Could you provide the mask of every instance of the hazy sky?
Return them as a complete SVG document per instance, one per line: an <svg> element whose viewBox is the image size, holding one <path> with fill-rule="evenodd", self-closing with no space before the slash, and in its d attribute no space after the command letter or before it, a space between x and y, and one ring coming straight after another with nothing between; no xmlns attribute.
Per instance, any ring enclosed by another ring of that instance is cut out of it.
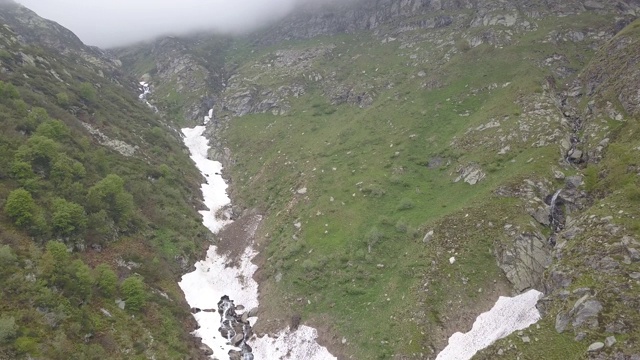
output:
<svg viewBox="0 0 640 360"><path fill-rule="evenodd" d="M159 35L184 33L195 30L240 31L254 28L286 14L292 10L295 4L305 0L16 0L45 18L53 20L75 32L86 44L104 47L119 45L152 38Z"/></svg>

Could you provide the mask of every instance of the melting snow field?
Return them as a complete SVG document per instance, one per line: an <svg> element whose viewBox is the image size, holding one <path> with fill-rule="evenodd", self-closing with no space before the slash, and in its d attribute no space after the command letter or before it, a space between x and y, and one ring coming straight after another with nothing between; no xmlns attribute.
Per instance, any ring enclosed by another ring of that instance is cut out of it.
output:
<svg viewBox="0 0 640 360"><path fill-rule="evenodd" d="M522 330L537 322L540 318L540 313L535 307L539 299L544 295L540 291L531 290L512 298L508 297L500 297L492 309L478 316L471 330L464 334L459 332L452 335L449 339L448 346L438 354L436 360L462 360L471 359L476 352L487 347L496 341L509 335L516 331Z"/></svg>
<svg viewBox="0 0 640 360"><path fill-rule="evenodd" d="M190 306L205 309L217 309L217 303L223 295L228 295L238 305L244 305L247 310L258 306L258 285L252 278L257 268L250 260L257 254L249 247L241 257L239 267L227 267L227 259L216 252L216 246L210 246L206 259L195 264L196 270L183 276L179 285L185 294L186 300ZM203 135L205 126L182 129L185 144L191 153L191 158L208 181L201 187L205 204L209 210L199 211L203 217L203 224L215 234L231 221L216 218L216 213L231 202L226 193L227 185L221 175L222 167L221 163L209 160L207 154L209 148L208 141ZM329 360L336 359L327 349L317 344L317 330L306 326L300 326L295 332L283 331L275 338L265 337L250 340L256 360L288 359ZM201 312L194 315L200 327L192 334L202 338L203 343L212 348L214 358L227 359L229 350L234 349L219 332L220 322L220 315L216 312ZM212 114L211 110L205 119L205 123L211 120Z"/></svg>

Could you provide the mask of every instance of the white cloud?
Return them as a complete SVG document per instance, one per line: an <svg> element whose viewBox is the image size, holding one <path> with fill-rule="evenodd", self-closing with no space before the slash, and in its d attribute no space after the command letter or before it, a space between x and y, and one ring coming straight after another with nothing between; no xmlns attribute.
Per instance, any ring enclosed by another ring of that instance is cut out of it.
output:
<svg viewBox="0 0 640 360"><path fill-rule="evenodd" d="M222 32L236 32L254 29L289 13L300 0L16 0L43 17L57 22L73 31L87 44L105 47L115 46L149 39L159 35L178 34L201 30L212 30Z"/></svg>

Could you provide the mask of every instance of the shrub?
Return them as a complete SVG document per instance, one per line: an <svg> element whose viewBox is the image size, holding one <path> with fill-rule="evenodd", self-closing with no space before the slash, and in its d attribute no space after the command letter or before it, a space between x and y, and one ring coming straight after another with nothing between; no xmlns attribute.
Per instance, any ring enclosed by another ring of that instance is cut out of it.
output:
<svg viewBox="0 0 640 360"><path fill-rule="evenodd" d="M131 276L124 280L120 286L120 291L123 296L126 303L126 308L132 311L139 311L144 305L146 301L146 296L145 287L142 278L139 276Z"/></svg>
<svg viewBox="0 0 640 360"><path fill-rule="evenodd" d="M0 248L0 267L4 269L15 264L17 260L17 257L9 245L1 245Z"/></svg>
<svg viewBox="0 0 640 360"><path fill-rule="evenodd" d="M414 206L414 204L412 200L408 198L403 198L400 202L397 208L397 209L401 211L406 210L412 209Z"/></svg>
<svg viewBox="0 0 640 360"><path fill-rule="evenodd" d="M8 317L2 316L4 317L0 317L0 344L6 343L9 340L15 336L16 330L16 326L14 317Z"/></svg>
<svg viewBox="0 0 640 360"><path fill-rule="evenodd" d="M67 93L63 92L61 92L56 95L56 98L58 105L64 108L70 104L70 99Z"/></svg>

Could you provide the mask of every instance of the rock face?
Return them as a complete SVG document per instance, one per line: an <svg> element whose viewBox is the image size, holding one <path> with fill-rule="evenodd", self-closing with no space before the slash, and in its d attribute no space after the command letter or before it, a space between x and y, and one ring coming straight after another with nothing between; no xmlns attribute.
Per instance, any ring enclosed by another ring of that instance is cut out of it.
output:
<svg viewBox="0 0 640 360"><path fill-rule="evenodd" d="M550 249L546 243L546 239L540 233L523 233L516 236L513 244L509 247L497 250L498 262L507 277L517 291L522 291L529 288L540 288L542 277L545 270L550 266L552 259Z"/></svg>

